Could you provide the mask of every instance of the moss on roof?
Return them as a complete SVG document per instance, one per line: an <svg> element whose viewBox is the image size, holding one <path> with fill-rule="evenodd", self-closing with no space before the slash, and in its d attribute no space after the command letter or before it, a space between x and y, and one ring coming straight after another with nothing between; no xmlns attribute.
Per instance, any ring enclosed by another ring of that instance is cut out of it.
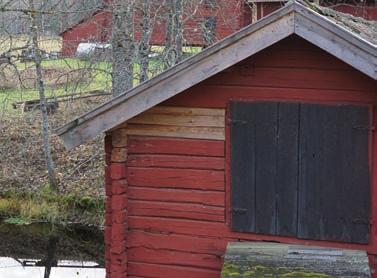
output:
<svg viewBox="0 0 377 278"><path fill-rule="evenodd" d="M371 43L372 44L377 45L377 21L369 21L363 18L340 12L330 8L320 6L307 0L298 0L296 1L310 8L316 12L324 16L338 25L357 35L363 39Z"/></svg>

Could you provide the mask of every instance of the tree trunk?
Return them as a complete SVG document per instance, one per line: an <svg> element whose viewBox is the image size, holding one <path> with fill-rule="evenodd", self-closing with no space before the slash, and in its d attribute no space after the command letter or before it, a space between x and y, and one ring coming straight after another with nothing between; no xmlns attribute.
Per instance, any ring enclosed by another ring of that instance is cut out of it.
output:
<svg viewBox="0 0 377 278"><path fill-rule="evenodd" d="M50 187L53 191L57 191L57 180L56 180L54 163L52 158L50 141L49 134L49 124L45 93L45 88L43 78L42 68L41 61L41 52L39 48L38 41L38 15L35 8L34 0L29 0L29 4L31 21L30 31L31 41L31 48L33 55L33 60L35 65L37 78L37 86L39 93L40 104L40 108L42 119L42 130L43 146L45 158L48 174L49 183Z"/></svg>
<svg viewBox="0 0 377 278"><path fill-rule="evenodd" d="M183 12L183 4L182 0L167 0L167 19L168 17L166 37L164 64L165 69L175 65L182 59L183 37L183 18L182 20Z"/></svg>
<svg viewBox="0 0 377 278"><path fill-rule="evenodd" d="M167 19L167 23L166 36L164 52L164 68L166 69L170 67L171 65L170 58L171 54L170 54L173 50L173 42L174 44L173 33L174 24L173 15L173 1L175 0L168 0L166 1Z"/></svg>
<svg viewBox="0 0 377 278"><path fill-rule="evenodd" d="M143 15L142 22L142 39L140 43L139 49L140 63L140 83L147 80L148 78L149 59L150 47L149 43L151 34L151 21L150 4L150 0L143 0L142 11Z"/></svg>
<svg viewBox="0 0 377 278"><path fill-rule="evenodd" d="M182 60L183 48L183 5L182 0L175 0L175 5L174 10L175 14L174 19L174 25L175 41L176 55L176 59L175 63L177 63Z"/></svg>
<svg viewBox="0 0 377 278"><path fill-rule="evenodd" d="M113 96L117 96L125 92L133 87L133 71L134 39L134 5L133 0L114 0L112 4L113 12L112 37L112 62L113 66L112 73L112 88Z"/></svg>

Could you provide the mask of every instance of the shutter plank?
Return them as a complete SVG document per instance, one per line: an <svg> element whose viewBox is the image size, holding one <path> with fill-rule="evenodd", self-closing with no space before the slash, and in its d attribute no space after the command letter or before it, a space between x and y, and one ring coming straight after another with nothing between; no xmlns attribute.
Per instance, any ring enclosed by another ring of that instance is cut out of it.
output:
<svg viewBox="0 0 377 278"><path fill-rule="evenodd" d="M300 114L300 140L299 161L300 165L299 176L299 211L298 238L315 239L321 239L321 227L323 227L323 222L321 222L322 213L321 198L323 184L327 181L323 177L323 170L328 168L327 162L323 157L322 146L323 136L325 129L323 126L326 122L318 105L301 105Z"/></svg>
<svg viewBox="0 0 377 278"><path fill-rule="evenodd" d="M276 234L276 206L277 158L277 144L278 114L278 103L269 103L257 103L254 105L256 121L256 155L255 153L256 161L255 179L256 193L256 232L266 234Z"/></svg>
<svg viewBox="0 0 377 278"><path fill-rule="evenodd" d="M231 102L230 106L231 116L231 189L232 211L232 229L236 231L245 232L255 232L255 119L255 114L249 103L241 102Z"/></svg>
<svg viewBox="0 0 377 278"><path fill-rule="evenodd" d="M345 118L345 123L349 123L347 128L344 128L342 132L342 138L346 138L344 145L344 155L342 159L345 175L343 176L344 182L344 187L342 191L342 215L348 216L346 224L347 233L344 233L342 240L347 241L361 243L368 243L369 227L370 195L369 160L368 146L369 142L369 111L367 107L354 107L343 107L343 114Z"/></svg>
<svg viewBox="0 0 377 278"><path fill-rule="evenodd" d="M299 104L295 103L280 103L279 108L278 149L277 166L276 189L277 193L276 198L277 206L276 204L277 213L276 234L284 236L296 236L297 230L297 209L298 169L298 140L299 118Z"/></svg>

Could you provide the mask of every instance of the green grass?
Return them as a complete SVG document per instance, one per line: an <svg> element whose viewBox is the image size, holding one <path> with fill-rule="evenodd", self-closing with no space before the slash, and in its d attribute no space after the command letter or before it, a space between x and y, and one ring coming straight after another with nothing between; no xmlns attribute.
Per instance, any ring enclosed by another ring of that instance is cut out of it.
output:
<svg viewBox="0 0 377 278"><path fill-rule="evenodd" d="M27 221L27 220L20 218L14 217L10 217L12 218L8 218L3 221L7 224L18 225L28 225L32 223Z"/></svg>
<svg viewBox="0 0 377 278"><path fill-rule="evenodd" d="M8 52L11 48L12 49L28 46L30 37L26 35L19 35L17 36L0 36L0 53ZM60 52L62 48L62 38L55 36L40 36L38 39L40 48L47 52ZM11 53L15 55L21 53L21 50L16 50Z"/></svg>
<svg viewBox="0 0 377 278"><path fill-rule="evenodd" d="M65 59L47 60L42 61L42 67L46 67L49 68L53 67L58 68L68 68L75 69L82 68L88 65L89 63L85 61L75 58L63 58ZM17 63L17 67L20 71L21 70L34 66L34 63L30 61L26 61L28 62L19 62Z"/></svg>
<svg viewBox="0 0 377 278"><path fill-rule="evenodd" d="M111 70L112 66L111 62L102 61L94 63L89 60L85 60L76 58L63 58L65 59L49 60L44 60L41 66L45 69L63 69L69 71L73 71L81 69L89 69L91 73L91 78L85 82L75 82L58 86L46 86L46 96L51 97L68 94L83 93L95 90L103 90L110 91L112 82L111 77ZM12 103L17 102L37 99L39 98L39 94L36 88L28 89L8 88L10 89L0 89L0 111L6 111L6 113L19 113L12 109ZM163 65L161 60L158 58L152 58L149 64L150 73L150 77L159 74L163 71ZM196 54L200 52L203 49L199 47L185 47L184 50L185 56ZM34 67L33 62L19 62L16 66L19 71ZM138 78L140 71L139 63L135 62L134 69L134 83L135 87L139 83ZM154 51L159 52L162 50L160 49L154 49Z"/></svg>
<svg viewBox="0 0 377 278"><path fill-rule="evenodd" d="M111 62L101 62L94 64L77 59L69 58L71 59L65 59L49 61L44 61L42 65L45 68L65 69L71 71L82 69L90 69L92 77L87 82L67 84L55 87L47 86L45 91L46 97L50 97L68 94L81 93L96 90L105 90L109 91L111 88ZM0 109L2 108L8 111L8 113L12 113L12 103L17 102L38 99L39 95L37 88L29 89L0 89ZM160 72L161 68L158 61L151 61L150 66L155 71ZM23 70L32 66L32 63L21 63L17 66L19 70ZM138 64L135 64L134 71L135 76L138 76L140 69ZM138 84L137 78L135 78L134 85Z"/></svg>
<svg viewBox="0 0 377 278"><path fill-rule="evenodd" d="M46 88L46 96L50 97L52 96L70 93L76 93L94 90L98 90L111 89L111 62L104 62L92 63L88 61L75 58L63 58L65 59L51 60L46 60L42 62L42 67L45 68L67 69L71 70L87 68L93 69L93 79L87 84L70 84L66 86L57 88ZM0 89L0 109L10 111L11 105L12 102L23 101L27 100L38 99L38 93L36 89L22 89L13 88L9 89ZM48 52L56 51L55 52L61 51L62 43L61 38L55 37L40 37L39 40L41 48ZM0 48L0 52L7 51L11 47L15 47L24 46L28 40L28 36L20 36L11 39L2 36L2 44ZM150 65L151 77L161 72L163 68L161 62L156 59L152 59ZM197 54L202 51L202 47L183 47L183 52L187 55ZM33 62L19 62L16 66L19 71L24 70L33 66ZM164 48L160 46L152 46L151 51L158 53L162 53ZM134 72L137 77L140 71L137 63L135 63ZM136 76L134 83L137 85L138 81ZM12 76L12 78L16 78L16 76Z"/></svg>
<svg viewBox="0 0 377 278"><path fill-rule="evenodd" d="M3 192L0 197L0 217L8 219L6 221L11 224L27 224L35 222L46 222L56 224L66 224L74 222L79 222L83 224L89 224L99 226L103 225L104 203L103 197L85 196L81 196L73 194L57 194L51 191L47 186L41 192L33 193L22 193L11 191Z"/></svg>
<svg viewBox="0 0 377 278"><path fill-rule="evenodd" d="M52 97L67 94L82 93L95 90L109 90L111 86L111 77L109 73L111 72L111 63L105 62L100 62L95 64L74 58L44 61L43 60L42 67L45 68L64 69L68 71L72 71L82 69L89 69L91 72L91 78L86 82L78 83L80 82L74 82L70 84L66 84L61 86L46 86L45 92L47 97ZM8 113L14 113L11 105L13 102L17 102L38 99L39 95L37 88L27 89L10 88L8 89L0 89L0 107L1 111L5 111ZM17 69L21 71L34 66L31 62L21 63L17 64Z"/></svg>

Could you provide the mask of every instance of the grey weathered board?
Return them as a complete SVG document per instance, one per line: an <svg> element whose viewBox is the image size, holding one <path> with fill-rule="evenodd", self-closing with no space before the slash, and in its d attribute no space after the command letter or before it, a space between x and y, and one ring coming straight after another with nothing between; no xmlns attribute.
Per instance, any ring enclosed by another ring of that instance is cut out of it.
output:
<svg viewBox="0 0 377 278"><path fill-rule="evenodd" d="M250 277L314 277L322 278L333 277L356 277L360 278L367 277L371 277L366 251L326 248L314 246L293 245L272 243L252 243L246 242L240 243L228 243L221 275L222 278Z"/></svg>
<svg viewBox="0 0 377 278"><path fill-rule="evenodd" d="M232 229L235 231L299 237L297 238L362 243L368 243L370 196L369 165L369 110L367 106L269 102L253 102L235 101L230 103L231 139L231 177Z"/></svg>

